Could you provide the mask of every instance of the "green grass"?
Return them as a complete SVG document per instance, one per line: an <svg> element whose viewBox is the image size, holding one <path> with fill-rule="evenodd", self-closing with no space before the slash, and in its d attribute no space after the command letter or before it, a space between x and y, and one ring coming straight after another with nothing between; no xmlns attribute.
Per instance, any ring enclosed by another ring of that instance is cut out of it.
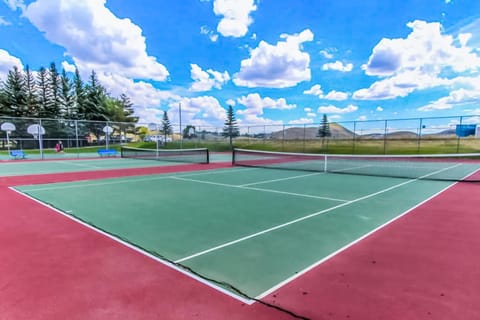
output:
<svg viewBox="0 0 480 320"><path fill-rule="evenodd" d="M327 139L322 143L321 139L309 140L285 140L255 139L238 138L234 140L234 147L270 151L317 153L346 154L437 154L460 153L480 153L480 139L470 138L456 139L458 138L438 139L424 139L420 141L409 139L373 139L363 140L357 139L354 143L353 139ZM221 139L215 140L206 140L196 139L170 142L161 147L166 149L195 148L207 148L213 152L224 152L232 150L227 139ZM65 149L65 153L96 153L98 149L104 149L105 145L76 148L69 148ZM156 142L133 142L127 146L143 148L156 148ZM120 150L120 144L109 145L109 149L113 149ZM53 154L56 152L52 149L44 149L44 154ZM40 154L39 149L26 151L31 154ZM0 155L8 155L8 150L2 150Z"/></svg>

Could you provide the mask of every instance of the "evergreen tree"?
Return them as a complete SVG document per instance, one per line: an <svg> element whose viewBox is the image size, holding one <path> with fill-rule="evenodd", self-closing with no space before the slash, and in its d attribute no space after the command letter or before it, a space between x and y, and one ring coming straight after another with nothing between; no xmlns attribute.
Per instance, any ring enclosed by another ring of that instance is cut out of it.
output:
<svg viewBox="0 0 480 320"><path fill-rule="evenodd" d="M6 103L7 100L6 95L5 89L2 85L0 88L0 116L4 116L8 115L10 110L9 109Z"/></svg>
<svg viewBox="0 0 480 320"><path fill-rule="evenodd" d="M10 116L17 117L28 116L27 107L27 91L25 85L24 77L22 73L15 65L12 70L8 73L4 88L4 100L3 104L4 104L5 115Z"/></svg>
<svg viewBox="0 0 480 320"><path fill-rule="evenodd" d="M85 119L85 104L86 94L84 84L81 78L77 67L75 70L73 82L73 87L75 100L75 104L74 109L77 113L77 119Z"/></svg>
<svg viewBox="0 0 480 320"><path fill-rule="evenodd" d="M48 110L48 104L50 97L48 85L48 79L47 70L43 67L41 67L38 72L37 77L37 88L38 114L39 118L50 118L49 108Z"/></svg>
<svg viewBox="0 0 480 320"><path fill-rule="evenodd" d="M30 69L28 65L27 65L25 70L24 79L27 97L26 98L26 102L27 112L26 116L31 117L38 117L38 103L36 95L36 85L34 76Z"/></svg>
<svg viewBox="0 0 480 320"><path fill-rule="evenodd" d="M233 146L232 143L233 138L239 136L240 132L237 124L235 115L232 106L229 106L227 112L227 118L224 124L223 132L222 135L229 138L229 143L231 148Z"/></svg>
<svg viewBox="0 0 480 320"><path fill-rule="evenodd" d="M92 70L89 83L86 87L85 93L85 99L83 112L84 114L84 118L87 120L108 121L109 119L106 115L105 104L107 96L105 90L98 81L95 71Z"/></svg>
<svg viewBox="0 0 480 320"><path fill-rule="evenodd" d="M128 96L124 94L120 94L120 105L122 109L123 115L123 119L121 120L122 122L137 123L139 118L135 116L134 115L134 109L133 104Z"/></svg>
<svg viewBox="0 0 480 320"><path fill-rule="evenodd" d="M68 119L77 119L77 114L74 91L72 82L67 76L65 69L63 69L60 78L60 85L59 100L62 112L62 117Z"/></svg>
<svg viewBox="0 0 480 320"><path fill-rule="evenodd" d="M60 76L57 70L55 63L52 62L48 71L48 82L47 89L49 92L49 99L47 103L49 116L51 118L61 118L65 110L63 110L60 102L59 95L61 87L60 84Z"/></svg>
<svg viewBox="0 0 480 320"><path fill-rule="evenodd" d="M105 121L110 121L106 114L107 114L107 95L104 88L100 84L97 78L95 71L92 70L90 77L89 82L85 87L85 91L84 100L81 105L82 109L82 118L86 120L95 121L99 122L92 122L80 125L82 135L89 132L94 134L98 140L103 133L103 129L106 125Z"/></svg>
<svg viewBox="0 0 480 320"><path fill-rule="evenodd" d="M326 114L324 114L319 128L317 136L322 138L322 146L324 142L326 137L330 137L331 135L331 133L329 123Z"/></svg>
<svg viewBox="0 0 480 320"><path fill-rule="evenodd" d="M163 132L164 136L164 142L166 145L167 139L167 135L172 134L172 127L171 125L166 111L164 111L162 122L161 131Z"/></svg>

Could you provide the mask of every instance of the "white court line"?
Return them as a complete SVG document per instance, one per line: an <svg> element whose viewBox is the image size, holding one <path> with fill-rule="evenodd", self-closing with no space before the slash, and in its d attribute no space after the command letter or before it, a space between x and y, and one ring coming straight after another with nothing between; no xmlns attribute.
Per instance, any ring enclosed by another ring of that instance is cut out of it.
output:
<svg viewBox="0 0 480 320"><path fill-rule="evenodd" d="M255 297L257 299L261 299L283 286L288 283L294 280L313 269L338 254L342 252L376 232L381 229L397 220L424 204L431 200L455 185L460 182L455 182L436 193L428 198L402 213L364 235L355 240L332 253L311 265L303 270L298 272L292 276L279 283L273 287L260 294ZM468 174L460 180L462 180L479 172L480 172L479 168L472 173Z"/></svg>
<svg viewBox="0 0 480 320"><path fill-rule="evenodd" d="M150 181L166 179L171 177L171 175L159 173L155 176L151 176L143 178L138 178L133 176L129 177L110 178L106 178L101 180L84 180L87 181L92 181L94 182L84 184L78 183L71 185L63 185L65 183L73 183L71 182L57 182L63 184L61 185L49 185L44 187L28 189L29 190L22 190L22 192L44 191L62 189L72 189L77 188L119 184L137 182ZM213 171L209 170L188 174L184 172L172 173L181 175L181 177L198 176L198 175L226 173L240 171L244 171L247 169L242 169L238 170L234 170L230 171L226 170L217 170ZM101 182L106 179L115 179L111 181Z"/></svg>
<svg viewBox="0 0 480 320"><path fill-rule="evenodd" d="M293 179L301 178L306 177L317 175L324 174L324 172L317 172L313 173L295 176L284 178L282 178L270 180L261 181L247 184L239 185L239 187L245 187L259 184L263 184L268 183L282 181Z"/></svg>
<svg viewBox="0 0 480 320"><path fill-rule="evenodd" d="M103 167L93 166L81 163L77 163L72 161L67 163L65 160L63 161L52 161L53 163L70 165L83 167L90 168L99 169L103 169Z"/></svg>
<svg viewBox="0 0 480 320"><path fill-rule="evenodd" d="M251 305L255 303L255 300L247 299L223 288L218 286L179 267L163 260L131 244L113 236L94 227L72 216L61 211L26 194L12 187L8 188L54 211L82 225L107 237L133 250L165 265L170 268L180 272L185 275L202 283L216 290L242 302L246 304ZM269 290L259 296L264 296L273 289L268 289ZM418 180L416 178L415 180L411 180L404 183L405 184ZM281 285L278 285L274 288L277 288ZM287 282L283 282L284 285ZM346 204L340 205L342 206ZM313 268L314 266L310 267Z"/></svg>
<svg viewBox="0 0 480 320"><path fill-rule="evenodd" d="M295 273L294 275L284 280L271 288L260 294L255 297L257 299L261 299L283 286L292 281L298 278L338 254L342 252L376 232L381 229L397 220L407 214L434 198L448 189L457 183L453 183L425 200L421 202L397 216L355 240L351 242L339 249L326 256L320 260L300 271Z"/></svg>
<svg viewBox="0 0 480 320"><path fill-rule="evenodd" d="M180 177L173 176L169 176L170 179L180 180L189 182L193 182L220 186L232 188L251 190L259 191L263 192L283 194L300 197L317 199L328 200L339 202L346 202L350 200L332 198L328 197L315 196L311 195L295 193L283 191L269 189L249 187L245 187L240 185L233 185L221 183L206 181L193 179L189 179Z"/></svg>
<svg viewBox="0 0 480 320"><path fill-rule="evenodd" d="M255 233L251 234L235 240L231 241L225 243L202 251L180 259L176 260L175 263L180 263L200 256L244 241L288 226L317 216L349 205L375 196L392 190L426 177L458 166L462 164L456 164L456 165L434 172L416 179L410 180L404 182L390 187L344 203L319 211L290 221Z"/></svg>
<svg viewBox="0 0 480 320"><path fill-rule="evenodd" d="M125 241L99 229L98 229L91 225L80 220L75 217L38 200L10 186L9 189L46 207L88 228L89 229L101 234L135 251L156 261L189 277L218 291L239 301L248 305L252 305L256 301L254 300L248 299L236 294L221 287L196 275L190 272L185 270L174 264L170 263L135 246Z"/></svg>

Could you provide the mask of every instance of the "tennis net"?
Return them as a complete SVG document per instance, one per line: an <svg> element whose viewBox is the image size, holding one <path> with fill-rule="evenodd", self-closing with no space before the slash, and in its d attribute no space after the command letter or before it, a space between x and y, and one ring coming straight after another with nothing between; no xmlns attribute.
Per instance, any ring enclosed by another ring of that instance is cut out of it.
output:
<svg viewBox="0 0 480 320"><path fill-rule="evenodd" d="M196 163L209 164L209 151L207 148L185 149L153 149L137 148L121 146L121 158L129 158L150 160L165 161L177 162L192 163Z"/></svg>
<svg viewBox="0 0 480 320"><path fill-rule="evenodd" d="M349 174L431 180L460 181L480 182L480 154L417 155L346 155L289 153L251 150L234 148L232 161L233 165L239 166L258 167L280 169L345 174Z"/></svg>

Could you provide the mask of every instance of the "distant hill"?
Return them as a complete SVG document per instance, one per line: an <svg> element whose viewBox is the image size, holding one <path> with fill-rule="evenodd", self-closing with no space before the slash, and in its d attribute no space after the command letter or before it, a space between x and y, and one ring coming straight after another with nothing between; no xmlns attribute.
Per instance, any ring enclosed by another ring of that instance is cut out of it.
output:
<svg viewBox="0 0 480 320"><path fill-rule="evenodd" d="M271 137L274 139L297 140L308 139L313 139L318 138L317 134L318 134L319 127L309 127L305 128L301 127L292 127L286 129L283 131L272 132ZM330 123L329 125L331 134L331 138L340 139L344 139L353 138L354 134L351 131L336 123Z"/></svg>
<svg viewBox="0 0 480 320"><path fill-rule="evenodd" d="M316 127L293 127L287 128L283 131L278 131L271 133L270 138L278 140L289 140L319 139L318 134L319 126ZM353 139L355 133L336 123L330 123L331 139ZM417 133L412 131L396 131L387 134L387 139L399 139L412 140L420 138ZM423 134L421 138L441 138L455 136L455 130L449 129L437 133L429 134ZM356 138L367 139L384 139L385 137L383 133L379 132L377 133L372 133L360 135L357 132Z"/></svg>

